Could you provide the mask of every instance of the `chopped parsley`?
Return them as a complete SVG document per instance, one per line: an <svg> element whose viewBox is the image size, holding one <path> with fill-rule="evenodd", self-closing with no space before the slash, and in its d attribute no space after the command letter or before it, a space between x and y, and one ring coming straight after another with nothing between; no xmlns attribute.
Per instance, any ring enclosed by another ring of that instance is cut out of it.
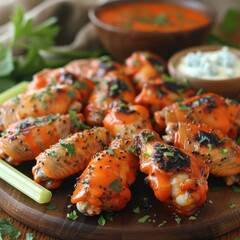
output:
<svg viewBox="0 0 240 240"><path fill-rule="evenodd" d="M174 152L165 152L162 154L166 157L174 157Z"/></svg>
<svg viewBox="0 0 240 240"><path fill-rule="evenodd" d="M88 129L92 128L88 125L84 123L83 122L81 119L78 119L76 111L72 110L69 110L69 113L71 121L75 124L78 129Z"/></svg>
<svg viewBox="0 0 240 240"><path fill-rule="evenodd" d="M220 151L220 153L225 154L229 153L228 152L228 149L224 148L221 148Z"/></svg>
<svg viewBox="0 0 240 240"><path fill-rule="evenodd" d="M136 213L137 214L141 212L140 207L138 206L133 209L133 213Z"/></svg>
<svg viewBox="0 0 240 240"><path fill-rule="evenodd" d="M65 148L68 152L70 157L74 156L75 155L76 155L75 149L74 145L71 144L66 142L66 140L60 140L60 145Z"/></svg>
<svg viewBox="0 0 240 240"><path fill-rule="evenodd" d="M81 81L78 81L74 83L73 86L74 88L79 89L84 89L88 90L89 88L89 87L85 82Z"/></svg>
<svg viewBox="0 0 240 240"><path fill-rule="evenodd" d="M134 154L134 153L136 150L137 149L131 146L128 146L127 151L133 154Z"/></svg>
<svg viewBox="0 0 240 240"><path fill-rule="evenodd" d="M183 111L187 111L191 109L190 108L184 104L180 103L178 103L179 105L179 109Z"/></svg>
<svg viewBox="0 0 240 240"><path fill-rule="evenodd" d="M67 218L73 221L74 221L79 217L76 212L75 210L71 211L73 212L67 213Z"/></svg>
<svg viewBox="0 0 240 240"><path fill-rule="evenodd" d="M213 148L213 144L207 144L207 146L209 149L210 150L214 149Z"/></svg>
<svg viewBox="0 0 240 240"><path fill-rule="evenodd" d="M240 193L240 187L234 186L232 186L233 191L236 193Z"/></svg>
<svg viewBox="0 0 240 240"><path fill-rule="evenodd" d="M72 91L68 91L67 94L70 98L75 98L76 97L76 93Z"/></svg>
<svg viewBox="0 0 240 240"><path fill-rule="evenodd" d="M154 137L154 135L152 134L148 135L143 137L144 143L147 143L150 139Z"/></svg>
<svg viewBox="0 0 240 240"><path fill-rule="evenodd" d="M47 206L47 210L56 210L57 208L57 206L53 203L49 203Z"/></svg>
<svg viewBox="0 0 240 240"><path fill-rule="evenodd" d="M0 218L0 237L5 237L5 236L9 238L11 240L16 239L20 237L21 233L18 229L13 226L9 219L4 218Z"/></svg>
<svg viewBox="0 0 240 240"><path fill-rule="evenodd" d="M190 215L188 219L191 221L195 221L197 218L197 216L192 215L191 217Z"/></svg>
<svg viewBox="0 0 240 240"><path fill-rule="evenodd" d="M158 227L159 228L163 227L163 226L168 222L164 220L164 221L159 224Z"/></svg>
<svg viewBox="0 0 240 240"><path fill-rule="evenodd" d="M107 151L109 154L110 155L116 157L117 157L113 149L109 147L107 150Z"/></svg>
<svg viewBox="0 0 240 240"><path fill-rule="evenodd" d="M144 215L144 216L138 219L138 223L145 223L150 217L150 215Z"/></svg>
<svg viewBox="0 0 240 240"><path fill-rule="evenodd" d="M104 226L106 224L106 220L102 214L101 214L98 219L98 223L100 226Z"/></svg>
<svg viewBox="0 0 240 240"><path fill-rule="evenodd" d="M49 155L52 157L55 157L56 155L56 151L54 150L50 152L49 151Z"/></svg>
<svg viewBox="0 0 240 240"><path fill-rule="evenodd" d="M26 238L24 239L29 240L37 240L37 238L33 237L32 233L26 233Z"/></svg>
<svg viewBox="0 0 240 240"><path fill-rule="evenodd" d="M232 203L227 206L227 207L231 209L232 209L236 208L237 204L233 203Z"/></svg>
<svg viewBox="0 0 240 240"><path fill-rule="evenodd" d="M180 223L182 219L180 217L176 216L175 219L176 223L179 224L180 224Z"/></svg>
<svg viewBox="0 0 240 240"><path fill-rule="evenodd" d="M108 187L112 189L113 191L117 192L121 192L122 190L121 178L117 178L119 179L116 179L112 182L110 183Z"/></svg>
<svg viewBox="0 0 240 240"><path fill-rule="evenodd" d="M102 212L99 217L98 219L98 223L100 226L104 226L107 222L108 221L113 222L113 220L114 212Z"/></svg>
<svg viewBox="0 0 240 240"><path fill-rule="evenodd" d="M146 152L144 152L143 155L143 157L150 157L152 155L150 153Z"/></svg>

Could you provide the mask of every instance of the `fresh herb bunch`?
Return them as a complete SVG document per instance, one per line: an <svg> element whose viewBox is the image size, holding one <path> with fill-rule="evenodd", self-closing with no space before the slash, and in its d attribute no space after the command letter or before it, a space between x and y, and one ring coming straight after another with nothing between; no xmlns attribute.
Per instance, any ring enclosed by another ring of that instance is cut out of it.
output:
<svg viewBox="0 0 240 240"><path fill-rule="evenodd" d="M21 7L17 7L14 12L11 18L11 22L13 26L13 34L12 39L5 43L0 43L0 92L14 85L18 82L32 79L33 74L45 68L55 68L63 65L72 60L79 58L97 57L103 55L105 52L101 49L97 51L77 51L65 53L57 52L51 49L55 42L55 39L60 30L59 26L57 26L57 18L53 17L50 18L36 26L33 23L33 19L26 19L23 9ZM41 55L42 51L53 53L57 57L53 59L46 59ZM24 52L20 55L15 56L13 50L17 48Z"/></svg>
<svg viewBox="0 0 240 240"><path fill-rule="evenodd" d="M46 67L46 63L40 53L41 50L47 50L50 46L54 44L54 39L59 32L59 28L60 27L56 26L57 19L53 17L43 22L37 26L33 26L33 19L25 19L23 9L18 6L10 20L13 25L13 34L12 39L5 43L0 43L0 75L1 79L0 89L1 91L3 87L2 85L8 86L15 83L14 79L23 80L22 78L30 79L27 77L38 71L44 67ZM18 56L14 56L14 50L16 47L22 50L24 54Z"/></svg>

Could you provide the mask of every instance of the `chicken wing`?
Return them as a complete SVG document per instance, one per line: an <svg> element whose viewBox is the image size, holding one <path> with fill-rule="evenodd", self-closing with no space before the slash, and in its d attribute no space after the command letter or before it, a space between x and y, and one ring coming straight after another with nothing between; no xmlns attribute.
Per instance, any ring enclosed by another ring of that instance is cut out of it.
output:
<svg viewBox="0 0 240 240"><path fill-rule="evenodd" d="M88 124L91 126L103 126L103 120L105 116L111 108L117 106L123 102L129 103L133 103L135 96L135 91L129 80L126 75L120 72L116 72L109 74L102 79L95 87L92 93L89 98L88 103L84 111L84 115Z"/></svg>
<svg viewBox="0 0 240 240"><path fill-rule="evenodd" d="M136 96L135 101L136 104L139 104L144 106L148 108L150 113L152 114L156 111L158 111L167 106L173 103L178 102L190 97L194 96L196 93L196 91L190 88L188 88L183 85L173 82L168 81L164 81L160 83L156 83L152 82L144 84L142 89L140 93Z"/></svg>
<svg viewBox="0 0 240 240"><path fill-rule="evenodd" d="M140 156L140 170L147 174L147 180L152 188L157 199L174 208L180 213L184 215L189 215L195 212L198 207L205 202L208 188L206 179L208 176L209 170L207 165L202 161L198 161L188 150L180 149L168 145L161 140L156 132L149 130L143 130L140 134L136 136L134 140Z"/></svg>
<svg viewBox="0 0 240 240"><path fill-rule="evenodd" d="M85 78L93 80L98 80L110 72L120 70L118 69L123 69L123 66L120 64L111 60L112 59L106 56L104 56L99 58L85 59L75 60L69 63L65 66L65 69L70 72L75 74L81 78Z"/></svg>
<svg viewBox="0 0 240 240"><path fill-rule="evenodd" d="M56 86L49 86L45 88L38 90L30 90L21 94L20 94L15 97L8 100L2 104L0 111L0 127L3 131L10 124L16 122L29 116L36 117L59 113L60 114L67 114L70 108L79 112L81 110L82 106L81 102L83 98L81 91L69 85L60 85Z"/></svg>
<svg viewBox="0 0 240 240"><path fill-rule="evenodd" d="M194 121L198 123L206 124L210 127L215 128L221 130L225 134L234 139L238 133L238 129L240 126L240 105L236 102L213 93L206 93L201 95L192 97L187 99L180 103L176 103L166 107L160 111L154 112L154 119L163 130L170 121L175 123L180 122L190 122Z"/></svg>
<svg viewBox="0 0 240 240"><path fill-rule="evenodd" d="M111 138L109 132L105 128L101 127L82 131L69 136L66 138L61 140L47 149L36 157L36 165L33 167L32 172L34 176L34 180L47 188L51 189L59 187L64 179L71 175L80 173L86 167L89 162L91 157L99 151L103 150L105 146L110 145Z"/></svg>
<svg viewBox="0 0 240 240"><path fill-rule="evenodd" d="M34 75L33 79L30 83L28 88L29 90L34 89L38 89L45 88L49 85L54 85L58 84L67 85L71 85L77 89L81 91L83 97L82 102L86 102L92 90L93 90L94 84L92 81L85 78L80 78L70 72L66 71L66 69L62 68L59 68L55 69L45 69Z"/></svg>
<svg viewBox="0 0 240 240"><path fill-rule="evenodd" d="M124 208L131 198L131 193L128 187L135 181L138 167L138 158L134 155L126 150L130 143L130 140L123 140L119 139L120 143L114 143L110 148L97 153L91 160L88 166L80 176L77 182L75 190L71 198L71 202L76 205L78 210L83 213L92 216L100 213L104 210L109 211L116 211Z"/></svg>
<svg viewBox="0 0 240 240"><path fill-rule="evenodd" d="M29 160L33 160L39 153L43 151L51 145L56 143L60 138L65 138L71 133L78 131L84 128L86 126L83 122L83 114L72 114L62 115L58 114L35 118L31 117L26 118L18 122L11 124L6 130L4 136L0 138L0 158L1 158L14 165L18 165L23 162Z"/></svg>
<svg viewBox="0 0 240 240"><path fill-rule="evenodd" d="M233 179L234 175L237 183L237 179L236 175L240 174L240 146L233 141L219 130L211 128L206 125L178 122L180 123L170 123L167 125L166 132L168 135L164 138L169 142L173 143L175 147L183 148L192 152L193 155L198 159L202 160L209 166L211 174L218 177L225 177L227 181L228 186L229 185L234 183Z"/></svg>
<svg viewBox="0 0 240 240"><path fill-rule="evenodd" d="M141 91L142 88L144 84L149 82L151 81L155 81L156 78L161 78L162 75L166 69L166 61L164 60L160 57L152 53L144 51L144 52L140 51L139 52L135 52L129 57L125 60L125 71L133 80L134 84L136 87L137 91Z"/></svg>
<svg viewBox="0 0 240 240"><path fill-rule="evenodd" d="M146 128L148 129L152 129L151 120L150 122L149 114L148 110L144 107L140 105L127 105L123 104L118 107L114 108L113 107L105 117L103 121L103 124L106 129L110 131L110 133L113 137L117 137L126 139L127 138L131 138L135 135L139 133L141 130Z"/></svg>

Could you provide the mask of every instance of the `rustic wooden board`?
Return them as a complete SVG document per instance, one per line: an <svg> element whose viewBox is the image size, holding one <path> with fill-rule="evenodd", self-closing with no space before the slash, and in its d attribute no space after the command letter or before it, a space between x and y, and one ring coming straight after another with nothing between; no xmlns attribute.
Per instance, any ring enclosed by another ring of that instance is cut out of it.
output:
<svg viewBox="0 0 240 240"><path fill-rule="evenodd" d="M207 201L199 210L200 212L196 220L190 220L186 217L181 217L180 225L176 223L174 214L162 204L156 200L148 186L144 185L144 176L140 175L138 180L132 187L133 196L126 209L119 211L112 222L108 222L105 226L98 226L98 217L89 217L79 214L79 218L73 222L65 216L76 208L70 204L70 195L74 189L75 177L68 179L60 189L53 191L53 195L52 202L57 206L57 210L47 210L48 204L40 205L6 183L0 179L0 207L10 215L25 224L35 229L44 233L60 239L72 240L87 239L130 240L153 239L185 240L192 239L208 239L216 237L226 233L236 228L240 227L240 193L234 192L231 187L226 187L222 179L210 178L209 183L210 188ZM137 206L143 206L144 198L148 198L152 206L150 210L141 210L141 213L133 213L133 209ZM28 163L21 166L19 170L30 176L32 163ZM151 222L138 223L138 219L145 215L150 215ZM159 222L168 221L163 227L158 228ZM236 208L229 208L229 204L236 204Z"/></svg>

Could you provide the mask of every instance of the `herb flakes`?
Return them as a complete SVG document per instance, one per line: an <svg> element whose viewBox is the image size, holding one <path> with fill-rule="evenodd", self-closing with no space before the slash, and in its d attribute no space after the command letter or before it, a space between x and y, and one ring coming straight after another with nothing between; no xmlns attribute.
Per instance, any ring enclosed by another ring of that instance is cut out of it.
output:
<svg viewBox="0 0 240 240"><path fill-rule="evenodd" d="M144 216L138 219L138 223L145 223L150 217L150 215L144 215Z"/></svg>
<svg viewBox="0 0 240 240"><path fill-rule="evenodd" d="M164 220L164 221L159 224L158 227L158 228L162 228L165 224L166 226L167 221Z"/></svg>
<svg viewBox="0 0 240 240"><path fill-rule="evenodd" d="M18 229L13 226L9 219L4 218L0 218L0 236L2 237L9 236L7 237L11 240L16 239L21 235L21 233Z"/></svg>
<svg viewBox="0 0 240 240"><path fill-rule="evenodd" d="M119 179L115 179L112 183L109 184L109 189L110 187L113 191L117 192L121 192L122 190L121 178L117 178Z"/></svg>
<svg viewBox="0 0 240 240"><path fill-rule="evenodd" d="M74 145L71 144L66 142L66 140L60 140L60 145L65 148L68 152L70 157L77 155L76 154Z"/></svg>
<svg viewBox="0 0 240 240"><path fill-rule="evenodd" d="M73 221L74 221L80 216L78 216L76 211L75 210L71 211L73 212L67 213L67 218Z"/></svg>

